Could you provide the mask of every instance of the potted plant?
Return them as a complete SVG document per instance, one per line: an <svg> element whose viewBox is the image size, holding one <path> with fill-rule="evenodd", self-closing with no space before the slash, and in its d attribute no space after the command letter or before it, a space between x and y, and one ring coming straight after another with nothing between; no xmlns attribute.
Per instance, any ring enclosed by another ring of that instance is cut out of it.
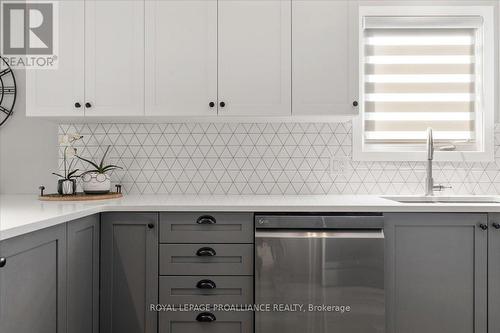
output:
<svg viewBox="0 0 500 333"><path fill-rule="evenodd" d="M58 180L57 189L58 193L62 195L75 194L76 192L76 179L80 176L76 174L80 169L73 169L74 161L73 157L76 156L77 149L72 146L73 143L81 139L83 136L76 134L72 135L65 135L60 143L65 145L63 156L63 163L64 169L62 174L53 172L52 174L57 176L61 179ZM71 161L68 167L68 158L71 157Z"/></svg>
<svg viewBox="0 0 500 333"><path fill-rule="evenodd" d="M121 167L114 165L105 165L104 162L111 146L108 146L100 162L96 163L92 161L77 155L77 158L90 164L94 168L85 172L81 175L83 191L88 194L105 194L109 192L111 187L111 181L108 172L117 169L122 169Z"/></svg>
<svg viewBox="0 0 500 333"><path fill-rule="evenodd" d="M76 180L79 176L75 174L80 170L78 169L71 170L74 162L72 159L68 168L66 166L66 157L64 163L65 164L64 169L64 174L56 173L54 172L52 173L60 178L57 185L57 192L62 195L75 194L76 192Z"/></svg>

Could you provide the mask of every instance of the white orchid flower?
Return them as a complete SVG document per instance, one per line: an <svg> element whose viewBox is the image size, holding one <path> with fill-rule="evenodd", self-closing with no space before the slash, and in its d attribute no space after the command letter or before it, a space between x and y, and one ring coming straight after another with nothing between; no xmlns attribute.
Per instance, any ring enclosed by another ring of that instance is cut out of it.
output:
<svg viewBox="0 0 500 333"><path fill-rule="evenodd" d="M62 146L68 146L69 144L69 139L68 135L62 135L61 137L60 135L59 144Z"/></svg>
<svg viewBox="0 0 500 333"><path fill-rule="evenodd" d="M59 142L61 146L70 146L75 142L83 138L83 136L77 133L72 133L70 134L66 134L60 137L60 138Z"/></svg>
<svg viewBox="0 0 500 333"><path fill-rule="evenodd" d="M69 146L69 147L66 148L68 149L65 149L66 158L71 158L77 155L77 148L74 148Z"/></svg>
<svg viewBox="0 0 500 333"><path fill-rule="evenodd" d="M77 133L73 134L72 133L69 137L69 142L72 143L79 140L83 138L83 136Z"/></svg>

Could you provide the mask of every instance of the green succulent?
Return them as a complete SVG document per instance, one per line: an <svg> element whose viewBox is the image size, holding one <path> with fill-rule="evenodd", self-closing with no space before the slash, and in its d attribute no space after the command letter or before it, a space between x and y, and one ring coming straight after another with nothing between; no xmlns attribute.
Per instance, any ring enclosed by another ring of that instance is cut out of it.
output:
<svg viewBox="0 0 500 333"><path fill-rule="evenodd" d="M77 155L77 158L90 164L94 169L86 171L82 175L87 173L96 172L102 174L117 169L122 169L122 167L115 165L104 165L104 162L107 155L111 146L108 146L100 162L96 163L88 159L81 157Z"/></svg>

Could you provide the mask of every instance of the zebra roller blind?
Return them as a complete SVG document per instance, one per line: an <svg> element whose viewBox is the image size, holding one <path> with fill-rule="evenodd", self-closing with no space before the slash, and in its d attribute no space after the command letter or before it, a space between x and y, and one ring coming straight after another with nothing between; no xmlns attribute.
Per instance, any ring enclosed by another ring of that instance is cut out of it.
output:
<svg viewBox="0 0 500 333"><path fill-rule="evenodd" d="M424 141L426 129L432 126L436 140L450 142L464 146L474 145L477 133L476 124L480 109L480 56L479 29L482 23L482 17L364 17L364 82L363 86L364 106L363 112L365 143L406 144L420 143Z"/></svg>

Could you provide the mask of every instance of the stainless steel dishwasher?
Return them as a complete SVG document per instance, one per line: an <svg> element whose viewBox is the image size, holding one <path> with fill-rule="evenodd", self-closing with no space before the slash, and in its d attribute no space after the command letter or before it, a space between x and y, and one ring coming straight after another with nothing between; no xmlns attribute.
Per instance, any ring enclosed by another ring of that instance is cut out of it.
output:
<svg viewBox="0 0 500 333"><path fill-rule="evenodd" d="M256 234L255 259L255 292L256 304L269 305L270 311L258 311L255 315L256 333L275 333L279 332L294 333L374 333L385 332L384 255L383 216L378 214L284 215L255 215Z"/></svg>

